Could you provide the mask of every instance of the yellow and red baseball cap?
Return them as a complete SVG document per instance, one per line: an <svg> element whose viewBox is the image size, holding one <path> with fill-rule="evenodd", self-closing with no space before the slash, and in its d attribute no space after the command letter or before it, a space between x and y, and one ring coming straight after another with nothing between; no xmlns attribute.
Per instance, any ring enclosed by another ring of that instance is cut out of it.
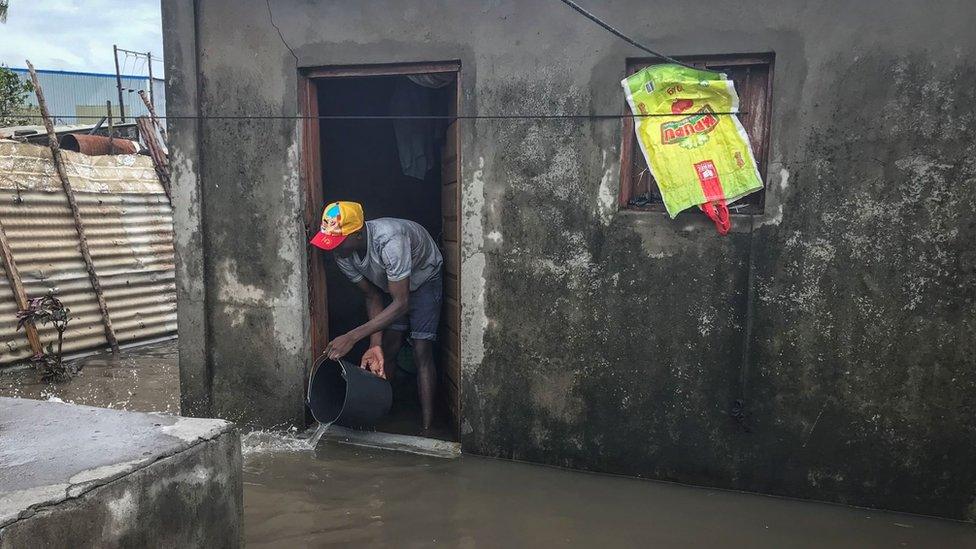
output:
<svg viewBox="0 0 976 549"><path fill-rule="evenodd" d="M338 201L326 206L323 213L320 232L311 239L310 244L327 251L331 251L337 247L345 240L347 236L361 229L364 224L364 216L362 207L359 203L344 201Z"/></svg>

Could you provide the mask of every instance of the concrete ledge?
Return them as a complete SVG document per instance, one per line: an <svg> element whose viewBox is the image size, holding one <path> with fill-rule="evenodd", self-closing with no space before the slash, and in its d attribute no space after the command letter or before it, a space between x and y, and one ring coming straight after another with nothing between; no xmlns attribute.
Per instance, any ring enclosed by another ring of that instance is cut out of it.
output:
<svg viewBox="0 0 976 549"><path fill-rule="evenodd" d="M392 434L368 431L360 431L339 426L333 424L326 431L322 438L344 444L424 455L443 458L455 458L461 455L460 447L458 443L422 437Z"/></svg>
<svg viewBox="0 0 976 549"><path fill-rule="evenodd" d="M0 398L0 548L33 546L112 547L171 546L238 547L241 543L242 490L240 440L234 425L224 421L139 413L23 399Z"/></svg>

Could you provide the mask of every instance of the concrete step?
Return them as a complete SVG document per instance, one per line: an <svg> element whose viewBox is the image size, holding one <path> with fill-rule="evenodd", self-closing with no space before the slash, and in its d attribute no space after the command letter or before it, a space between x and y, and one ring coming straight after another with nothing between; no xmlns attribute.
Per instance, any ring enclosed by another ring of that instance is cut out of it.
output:
<svg viewBox="0 0 976 549"><path fill-rule="evenodd" d="M322 438L328 440L344 444L394 451L404 452L442 458L452 459L460 456L461 452L459 443L430 438L370 431L363 431L332 425L327 430ZM309 429L309 438L314 433L315 429Z"/></svg>

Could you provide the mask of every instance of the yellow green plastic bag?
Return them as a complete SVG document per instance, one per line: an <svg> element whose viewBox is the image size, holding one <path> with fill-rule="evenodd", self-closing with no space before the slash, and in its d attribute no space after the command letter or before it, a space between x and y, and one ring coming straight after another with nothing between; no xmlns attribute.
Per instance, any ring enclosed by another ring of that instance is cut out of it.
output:
<svg viewBox="0 0 976 549"><path fill-rule="evenodd" d="M687 208L698 206L713 220L721 235L728 232L730 225L727 205L763 187L747 134L736 115L722 113L738 113L739 103L733 82L721 73L697 70L673 64L661 64L648 67L621 81L631 109L635 116L636 137L652 174L657 182L666 208L671 218Z"/></svg>

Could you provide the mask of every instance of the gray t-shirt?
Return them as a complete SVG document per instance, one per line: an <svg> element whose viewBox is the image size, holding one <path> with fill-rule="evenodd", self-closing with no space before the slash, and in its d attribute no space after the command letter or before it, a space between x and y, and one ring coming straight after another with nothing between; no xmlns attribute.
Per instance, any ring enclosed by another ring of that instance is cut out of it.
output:
<svg viewBox="0 0 976 549"><path fill-rule="evenodd" d="M358 253L346 258L336 257L338 268L354 283L366 278L385 292L389 292L388 281L398 281L410 277L409 288L412 292L435 275L439 274L443 261L441 253L430 234L419 224L408 220L393 218L381 218L366 221L367 244L365 257L360 257Z"/></svg>

